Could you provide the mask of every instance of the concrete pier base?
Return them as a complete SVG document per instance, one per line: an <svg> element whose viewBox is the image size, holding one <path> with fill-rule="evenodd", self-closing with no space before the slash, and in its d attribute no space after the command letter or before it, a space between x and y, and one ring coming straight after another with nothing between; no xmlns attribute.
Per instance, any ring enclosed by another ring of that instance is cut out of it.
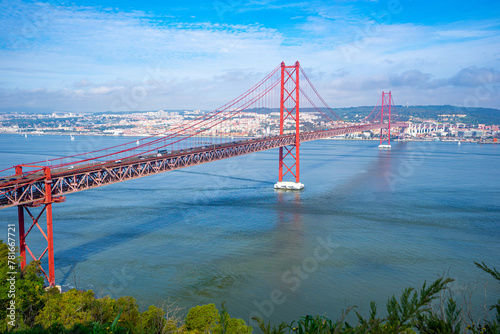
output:
<svg viewBox="0 0 500 334"><path fill-rule="evenodd" d="M288 182L278 182L274 185L274 189L294 190L301 190L304 188L304 184L303 184L299 182L290 182L286 181Z"/></svg>

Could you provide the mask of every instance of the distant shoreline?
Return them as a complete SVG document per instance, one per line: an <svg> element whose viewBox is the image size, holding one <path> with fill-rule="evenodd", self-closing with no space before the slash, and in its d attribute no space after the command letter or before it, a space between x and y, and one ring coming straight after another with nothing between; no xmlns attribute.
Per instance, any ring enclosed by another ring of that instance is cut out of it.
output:
<svg viewBox="0 0 500 334"><path fill-rule="evenodd" d="M39 136L45 135L56 136L98 136L115 137L132 138L137 137L139 138L157 136L161 136L161 134L148 134L126 135L117 135L105 133L76 133L72 132L64 133L30 133L8 132L2 132L0 135ZM482 142L478 139L474 140L455 139L441 140L443 139L437 140L433 138L426 139L424 138L414 138L402 140L395 139L392 141L401 142L408 142L412 141L423 142L461 142L468 143L491 144L497 144L500 142ZM379 141L379 138L336 138L331 137L327 138L321 138L318 140L332 140L355 141ZM212 138L217 138L221 137L226 138L231 136L213 136L207 135L205 136L201 136L199 137ZM238 138L261 138L259 137L232 136Z"/></svg>

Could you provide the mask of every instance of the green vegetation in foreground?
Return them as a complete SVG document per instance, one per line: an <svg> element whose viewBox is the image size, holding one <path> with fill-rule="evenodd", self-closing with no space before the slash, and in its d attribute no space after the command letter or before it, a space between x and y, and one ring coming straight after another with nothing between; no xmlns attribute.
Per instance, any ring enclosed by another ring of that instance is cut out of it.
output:
<svg viewBox="0 0 500 334"><path fill-rule="evenodd" d="M151 306L141 313L135 299L131 297L122 297L115 299L108 297L96 298L92 291L79 291L74 289L62 294L55 288L45 291L37 262L32 262L21 272L18 258L12 259L12 248L0 241L0 256L2 260L0 267L0 331L5 332L10 331L29 334L42 333L110 333L143 334L184 333L243 334L252 333L253 329L241 319L231 318L223 302L220 313L214 304L192 307L183 320L177 316L177 310L170 306L162 307ZM487 315L480 319L473 319L468 312L470 305L458 305L451 294L445 294L448 290L447 285L454 280L448 278L439 278L430 285L424 284L420 290L406 288L398 299L394 296L388 299L386 306L387 317L378 316L377 304L370 302L370 314L365 318L352 307L343 312L339 320L333 321L325 317L308 315L289 324L283 323L276 325L266 323L261 319L255 318L261 331L266 334L297 333L301 334L326 333L476 333L500 333L500 300L489 308L492 314L496 312L494 320ZM15 321L8 309L12 299L9 295L11 291L10 278L15 271ZM477 267L490 274L500 284L500 274L495 268L491 269L483 263L475 263ZM347 315L353 311L357 318L357 324L350 324L346 322ZM8 260L16 262L10 269Z"/></svg>

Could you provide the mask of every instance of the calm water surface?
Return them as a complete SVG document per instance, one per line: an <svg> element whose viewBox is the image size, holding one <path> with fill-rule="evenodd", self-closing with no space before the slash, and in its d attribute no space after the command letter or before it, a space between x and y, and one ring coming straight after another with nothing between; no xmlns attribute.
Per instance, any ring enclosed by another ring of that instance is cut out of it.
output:
<svg viewBox="0 0 500 334"><path fill-rule="evenodd" d="M247 319L252 315L260 315L274 322L289 321L308 314L324 314L336 319L346 306L357 305L365 314L372 299L383 307L388 296L399 293L406 286L418 286L445 273L456 280L452 285L453 291L463 291L471 283L478 283L474 299L479 307L484 302L485 284L490 278L474 267L473 261L484 261L491 266L500 267L500 145L488 145L429 142L394 143L391 151L377 149L377 142L319 140L301 145L301 180L305 185L303 192L279 192L272 189L277 177L277 149L211 163L69 195L65 203L54 205L54 225L56 282L65 286L92 289L100 295L132 295L143 306L171 299L186 309L198 304L227 302L231 315ZM32 136L0 135L0 169L20 163L83 152L136 139L115 137L78 137L72 142L68 136ZM4 225L18 221L16 208L0 210L0 219ZM486 289L489 302L500 297L499 285L489 284ZM43 243L39 233L28 236L29 247L41 250Z"/></svg>

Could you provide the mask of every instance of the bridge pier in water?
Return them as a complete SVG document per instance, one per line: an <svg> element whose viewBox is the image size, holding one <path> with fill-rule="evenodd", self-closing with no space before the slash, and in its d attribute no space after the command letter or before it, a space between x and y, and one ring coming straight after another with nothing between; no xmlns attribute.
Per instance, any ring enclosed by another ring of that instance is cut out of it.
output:
<svg viewBox="0 0 500 334"><path fill-rule="evenodd" d="M279 147L279 180L274 186L275 189L300 190L304 188L304 184L300 183L300 145L299 96L300 92L299 77L300 65L298 61L292 66L286 66L284 62L281 63L281 78L280 101L280 136L284 134L284 125L286 120L291 119L295 124L295 143L292 145ZM289 173L295 178L295 182L291 181L283 181L283 177Z"/></svg>

